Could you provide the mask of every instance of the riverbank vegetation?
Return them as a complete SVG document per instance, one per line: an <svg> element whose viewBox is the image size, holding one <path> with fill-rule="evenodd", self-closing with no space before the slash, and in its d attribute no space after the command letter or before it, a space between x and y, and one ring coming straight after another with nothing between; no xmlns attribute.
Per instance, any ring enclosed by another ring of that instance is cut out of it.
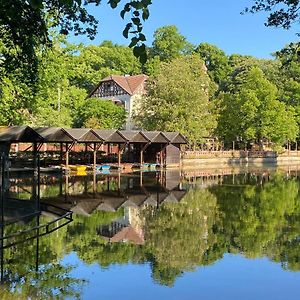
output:
<svg viewBox="0 0 300 300"><path fill-rule="evenodd" d="M237 54L228 55L216 46L205 43L193 45L181 34L175 26L166 26L155 30L152 46L147 49L148 57L146 64L142 65L129 48L106 41L99 45L77 45L69 43L62 35L52 32L53 48L37 52L38 60L37 78L33 89L23 79L22 68L15 68L9 72L2 72L0 83L0 125L16 125L27 124L39 126L94 126L104 128L121 128L126 113L122 108L112 109L108 101L95 106L94 100L86 100L93 87L103 78L112 74L135 74L144 73L149 75L148 93L137 106L135 112L135 121L142 128L153 130L178 130L185 134L193 144L201 143L204 137L216 137L228 144L236 140L246 148L253 143L262 143L267 140L274 147L290 141L296 141L299 136L300 108L300 57L295 52L296 44L291 44L275 54L273 59L263 59ZM7 49L4 43L0 43L0 52L4 53Z"/></svg>

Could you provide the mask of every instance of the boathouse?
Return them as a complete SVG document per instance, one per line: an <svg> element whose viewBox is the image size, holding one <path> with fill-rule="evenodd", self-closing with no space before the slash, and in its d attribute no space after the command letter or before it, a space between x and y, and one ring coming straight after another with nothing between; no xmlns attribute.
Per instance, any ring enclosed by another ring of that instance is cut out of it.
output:
<svg viewBox="0 0 300 300"><path fill-rule="evenodd" d="M180 166L180 147L188 142L180 133L176 132L144 131L130 131L106 130L83 128L41 127L36 128L27 126L0 127L0 146L1 156L11 154L12 167L16 167L20 168L33 162L33 168L37 161L37 155L42 166L47 167L51 165L65 165L67 169L71 161L74 164L91 165L96 169L97 164L109 161L116 164L119 167L130 165L142 167L145 164L163 167L176 166ZM28 155L31 156L28 160Z"/></svg>

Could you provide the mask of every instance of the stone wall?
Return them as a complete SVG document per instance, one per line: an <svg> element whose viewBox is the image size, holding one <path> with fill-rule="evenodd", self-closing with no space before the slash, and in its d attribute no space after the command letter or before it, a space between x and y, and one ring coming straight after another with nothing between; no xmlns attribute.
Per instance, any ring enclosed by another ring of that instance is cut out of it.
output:
<svg viewBox="0 0 300 300"><path fill-rule="evenodd" d="M257 165L263 165L267 164L276 165L281 165L294 163L295 164L300 163L300 151L287 151L283 153L279 154L277 152L269 151L187 151L182 154L182 167L196 167L210 165L246 165L250 164Z"/></svg>

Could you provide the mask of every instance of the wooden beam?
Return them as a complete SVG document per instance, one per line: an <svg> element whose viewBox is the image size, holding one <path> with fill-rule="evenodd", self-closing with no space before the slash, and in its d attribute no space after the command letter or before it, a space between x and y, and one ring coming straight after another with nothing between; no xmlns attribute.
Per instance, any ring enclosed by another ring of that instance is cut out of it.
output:
<svg viewBox="0 0 300 300"><path fill-rule="evenodd" d="M94 172L96 170L97 158L97 152L96 143L94 143L93 154L93 166Z"/></svg>
<svg viewBox="0 0 300 300"><path fill-rule="evenodd" d="M66 143L66 169L70 168L69 167L69 152L68 143Z"/></svg>
<svg viewBox="0 0 300 300"><path fill-rule="evenodd" d="M122 166L121 165L121 148L119 143L118 145L118 167Z"/></svg>
<svg viewBox="0 0 300 300"><path fill-rule="evenodd" d="M144 162L144 152L151 143L152 142L149 142L145 144L144 147L141 148L140 155L140 162L141 168Z"/></svg>
<svg viewBox="0 0 300 300"><path fill-rule="evenodd" d="M118 165L120 168L121 164L121 156L123 152L126 147L127 143L124 143L124 145L123 143L121 147L121 144L118 144Z"/></svg>

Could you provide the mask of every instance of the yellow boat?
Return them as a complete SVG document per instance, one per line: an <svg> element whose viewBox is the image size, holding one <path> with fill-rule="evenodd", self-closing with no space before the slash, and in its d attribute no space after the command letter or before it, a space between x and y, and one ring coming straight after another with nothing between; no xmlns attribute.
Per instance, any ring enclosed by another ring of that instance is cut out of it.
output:
<svg viewBox="0 0 300 300"><path fill-rule="evenodd" d="M69 167L70 171L74 172L81 173L85 172L87 168L87 166L81 165L69 165Z"/></svg>

